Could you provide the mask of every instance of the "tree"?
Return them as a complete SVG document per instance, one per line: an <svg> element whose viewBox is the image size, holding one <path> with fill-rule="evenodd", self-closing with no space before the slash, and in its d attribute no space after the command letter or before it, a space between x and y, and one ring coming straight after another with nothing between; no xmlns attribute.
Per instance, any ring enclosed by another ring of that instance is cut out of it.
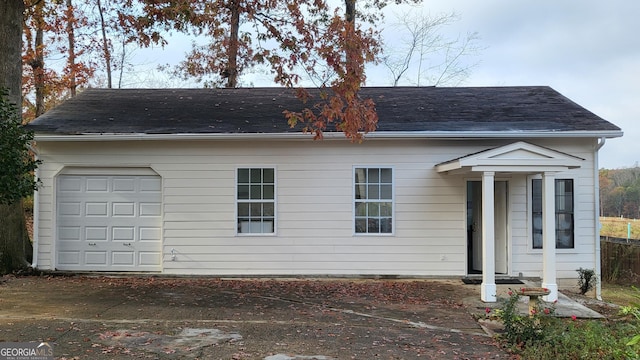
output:
<svg viewBox="0 0 640 360"><path fill-rule="evenodd" d="M382 59L383 64L391 74L393 86L397 86L404 80L412 84L419 86L426 84L434 86L443 85L457 85L468 77L470 71L477 63L467 64L463 63L463 59L476 54L481 48L477 45L478 33L468 33L464 38L448 39L442 35L443 28L460 18L454 13L433 15L426 15L421 12L412 11L398 15L398 22L393 29L401 29L403 36L399 37L403 40L401 46L395 45L386 47Z"/></svg>
<svg viewBox="0 0 640 360"><path fill-rule="evenodd" d="M0 2L0 53L0 88L6 88L3 98L3 104L21 104L22 62L21 58L22 40L22 23L24 8L23 0L5 0ZM26 231L22 201L15 201L10 204L0 204L0 272L4 273L23 266L27 265L30 251L30 245ZM15 123L15 119L20 117L19 113L5 118L5 111L0 118L2 125L11 128ZM14 123L5 125L5 121Z"/></svg>
<svg viewBox="0 0 640 360"><path fill-rule="evenodd" d="M268 66L277 84L296 89L296 94L307 107L301 112L285 111L285 116L292 127L300 125L304 131L314 134L319 139L330 124L354 141L361 140L364 133L375 130L378 120L373 99L360 99L359 90L366 80L364 69L366 64L377 61L381 50L379 34L372 25L381 18L381 11L389 2L385 0L344 0L342 9L331 7L327 0L303 0L295 2L281 2L269 0L251 0L213 1L205 4L183 0L144 0L143 17L127 16L126 20L140 32L138 38L142 44L162 41L161 28L207 34L209 41L206 45L195 45L186 60L180 64L177 73L183 76L209 80L204 85L234 87L239 85L239 77L246 70L260 64ZM326 81L318 85L320 91L314 94L300 86L301 72ZM326 70L330 75L317 73Z"/></svg>

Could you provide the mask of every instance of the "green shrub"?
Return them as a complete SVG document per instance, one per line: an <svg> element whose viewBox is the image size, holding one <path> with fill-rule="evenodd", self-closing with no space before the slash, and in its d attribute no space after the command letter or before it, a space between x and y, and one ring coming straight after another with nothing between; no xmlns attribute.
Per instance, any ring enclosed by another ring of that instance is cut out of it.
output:
<svg viewBox="0 0 640 360"><path fill-rule="evenodd" d="M584 295L595 286L597 282L597 278L595 272L595 270L591 269L586 269L580 268L576 270L579 274L578 285L581 294Z"/></svg>
<svg viewBox="0 0 640 360"><path fill-rule="evenodd" d="M638 335L638 320L633 316L630 321L577 320L574 316L570 319L562 319L554 316L554 309L540 306L529 316L521 314L518 309L519 295L514 292L510 292L510 296L493 315L504 324L504 333L499 336L509 350L517 354L523 359L640 359L640 335ZM628 310L630 315L639 316L640 312Z"/></svg>

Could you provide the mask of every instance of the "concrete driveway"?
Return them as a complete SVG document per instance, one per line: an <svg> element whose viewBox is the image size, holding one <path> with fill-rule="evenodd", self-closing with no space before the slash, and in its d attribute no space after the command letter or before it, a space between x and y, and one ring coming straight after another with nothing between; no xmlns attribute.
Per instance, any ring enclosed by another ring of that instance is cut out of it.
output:
<svg viewBox="0 0 640 360"><path fill-rule="evenodd" d="M466 303L462 300L479 297L477 287L464 285L458 280L293 280L186 278L162 278L147 276L110 277L104 276L36 276L30 277L3 277L0 286L0 342L38 341L53 344L55 357L61 359L265 359L273 360L308 359L502 359L510 358L477 323L470 313L480 311L474 302Z"/></svg>

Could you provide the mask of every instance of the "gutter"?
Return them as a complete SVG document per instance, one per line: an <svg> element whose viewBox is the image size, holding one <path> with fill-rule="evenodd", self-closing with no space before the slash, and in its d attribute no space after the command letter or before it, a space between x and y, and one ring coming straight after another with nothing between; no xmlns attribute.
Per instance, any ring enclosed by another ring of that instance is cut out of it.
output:
<svg viewBox="0 0 640 360"><path fill-rule="evenodd" d="M312 139L314 134L299 132L291 133L191 133L169 134L125 133L94 133L72 134L35 134L35 141L118 141L165 140L289 140ZM461 140L494 138L498 139L507 138L614 138L623 136L622 131L536 131L531 132L525 131L467 131L463 132L451 131L405 131L401 132L383 131L375 131L364 135L364 139L440 139ZM345 140L343 132L325 132L323 138L329 140Z"/></svg>
<svg viewBox="0 0 640 360"><path fill-rule="evenodd" d="M595 224L595 240L594 245L596 281L596 298L602 302L602 291L601 282L602 278L601 269L601 247L600 230L601 226L599 218L600 214L599 179L599 164L598 153L601 148L606 144L606 137L601 137L599 142L596 145L594 151L594 165L595 207L594 218Z"/></svg>

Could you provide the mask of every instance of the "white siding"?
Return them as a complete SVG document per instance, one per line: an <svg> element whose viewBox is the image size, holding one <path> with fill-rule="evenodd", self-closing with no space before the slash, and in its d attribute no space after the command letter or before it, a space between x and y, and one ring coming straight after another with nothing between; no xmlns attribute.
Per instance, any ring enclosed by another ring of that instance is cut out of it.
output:
<svg viewBox="0 0 640 360"><path fill-rule="evenodd" d="M39 143L42 165L40 171L41 181L38 265L44 269L53 269L55 248L54 179L64 167L149 167L163 179L163 273L174 274L250 275L376 275L423 276L463 276L467 272L465 198L466 181L480 179L472 174L462 175L438 174L434 168L436 164L493 147L506 144L511 141L380 141L368 140L361 144L330 140L313 142L309 140L269 142L201 141L181 142L155 141L84 143ZM591 140L553 141L529 141L585 158L583 167L565 174L576 179L576 249L558 253L558 269L560 277L574 277L577 267L593 267L594 216L593 205L593 157ZM394 235L358 236L353 233L353 166L393 166L395 192ZM235 214L236 171L237 167L272 167L276 169L277 219L275 235L237 236ZM532 250L528 221L526 175L522 174L495 177L509 182L510 275L541 276L542 252ZM171 250L177 255L172 262Z"/></svg>

